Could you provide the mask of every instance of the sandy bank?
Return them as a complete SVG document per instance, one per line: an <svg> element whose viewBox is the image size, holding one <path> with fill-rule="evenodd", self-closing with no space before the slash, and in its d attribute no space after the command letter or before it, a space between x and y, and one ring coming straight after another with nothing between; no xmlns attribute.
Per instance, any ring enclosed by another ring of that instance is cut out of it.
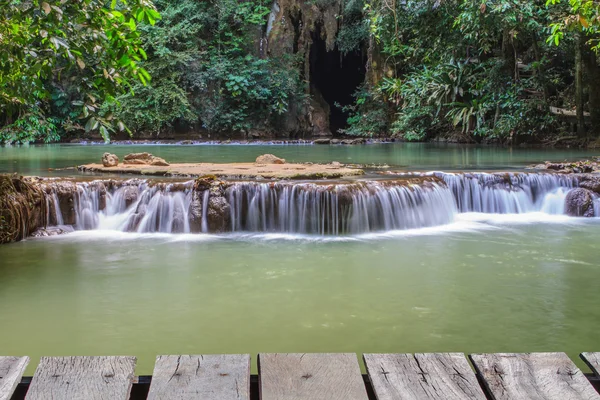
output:
<svg viewBox="0 0 600 400"><path fill-rule="evenodd" d="M160 166L120 164L116 167L105 167L101 164L86 164L78 167L79 171L90 172L154 176L193 177L198 177L206 175L213 175L220 178L227 179L245 178L250 179L260 178L267 179L337 179L345 177L364 175L363 169L349 168L336 164L272 164L238 163L221 164L211 163L181 163L179 164L172 164L168 167Z"/></svg>

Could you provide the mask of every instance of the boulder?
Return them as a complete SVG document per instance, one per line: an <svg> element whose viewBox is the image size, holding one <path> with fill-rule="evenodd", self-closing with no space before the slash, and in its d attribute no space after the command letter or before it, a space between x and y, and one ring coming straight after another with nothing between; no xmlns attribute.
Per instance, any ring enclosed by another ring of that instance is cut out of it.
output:
<svg viewBox="0 0 600 400"><path fill-rule="evenodd" d="M600 194L600 175L590 174L584 174L586 175L582 175L579 179L579 186L586 189L590 190L598 194Z"/></svg>
<svg viewBox="0 0 600 400"><path fill-rule="evenodd" d="M142 153L133 153L127 154L124 158L124 164L135 165L141 165L164 166L169 166L170 164L166 162L163 158L157 157L150 153L144 152Z"/></svg>
<svg viewBox="0 0 600 400"><path fill-rule="evenodd" d="M123 188L123 200L124 198L126 208L129 208L133 203L137 202L139 194L139 191L137 186L127 186Z"/></svg>
<svg viewBox="0 0 600 400"><path fill-rule="evenodd" d="M259 164L285 164L287 160L274 156L276 155L270 154L265 154L258 157L257 156L256 163Z"/></svg>
<svg viewBox="0 0 600 400"><path fill-rule="evenodd" d="M114 167L118 166L119 162L119 158L114 154L108 153L107 152L103 154L102 159L102 163L104 167Z"/></svg>
<svg viewBox="0 0 600 400"><path fill-rule="evenodd" d="M194 190L192 196L192 200L188 211L189 215L189 221L190 229L191 233L198 233L202 232L202 218L203 212L202 208L203 198L203 192Z"/></svg>
<svg viewBox="0 0 600 400"><path fill-rule="evenodd" d="M218 233L228 231L230 224L230 205L226 198L222 196L210 196L207 214L207 223L209 232Z"/></svg>
<svg viewBox="0 0 600 400"><path fill-rule="evenodd" d="M313 141L313 144L322 145L327 145L331 143L331 139L318 139Z"/></svg>
<svg viewBox="0 0 600 400"><path fill-rule="evenodd" d="M577 188L570 191L567 195L565 201L565 207L567 215L578 217L595 217L594 204L594 193L588 189L582 188Z"/></svg>
<svg viewBox="0 0 600 400"><path fill-rule="evenodd" d="M124 156L124 163L127 164L137 160L137 161L141 161L145 163L149 163L150 160L154 157L152 154L145 152L141 153L131 153Z"/></svg>
<svg viewBox="0 0 600 400"><path fill-rule="evenodd" d="M53 183L52 186L57 196L59 204L59 208L61 212L64 225L75 225L76 223L75 196L79 193L76 183L72 181L61 181Z"/></svg>

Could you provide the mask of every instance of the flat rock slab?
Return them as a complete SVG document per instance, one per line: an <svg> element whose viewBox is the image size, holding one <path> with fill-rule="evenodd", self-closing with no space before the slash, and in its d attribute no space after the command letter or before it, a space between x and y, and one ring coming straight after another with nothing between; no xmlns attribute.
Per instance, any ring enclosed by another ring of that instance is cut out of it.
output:
<svg viewBox="0 0 600 400"><path fill-rule="evenodd" d="M508 354L482 354L470 355L475 367L482 377L493 399L501 400L600 400L600 396L584 375L568 357L565 353L542 353Z"/></svg>
<svg viewBox="0 0 600 400"><path fill-rule="evenodd" d="M437 353L433 354L363 354L369 376L378 400L486 400L486 396L481 388L473 371L464 355L460 353Z"/></svg>
<svg viewBox="0 0 600 400"><path fill-rule="evenodd" d="M21 379L24 372L29 362L29 357L7 357L2 356L0 359L0 400L9 400L14 392Z"/></svg>
<svg viewBox="0 0 600 400"><path fill-rule="evenodd" d="M180 355L178 356L161 356L157 357L150 388L148 400L250 400L250 355Z"/></svg>
<svg viewBox="0 0 600 400"><path fill-rule="evenodd" d="M222 178L237 178L292 179L305 180L314 179L336 179L344 177L364 175L364 170L328 164L267 164L245 163L216 164L212 163L183 163L181 164L172 164L168 167L144 165L120 165L116 167L105 167L101 164L90 164L79 166L78 169L82 171L118 174L157 176L190 177L198 177L210 175Z"/></svg>
<svg viewBox="0 0 600 400"><path fill-rule="evenodd" d="M73 400L128 400L134 380L134 372L136 361L136 357L42 357L33 378L26 396L26 400L46 400L50 399Z"/></svg>
<svg viewBox="0 0 600 400"><path fill-rule="evenodd" d="M348 353L338 354L259 354L259 371L261 400L367 400L368 397L356 355Z"/></svg>
<svg viewBox="0 0 600 400"><path fill-rule="evenodd" d="M581 353L580 357L581 357L586 364L587 364L597 377L600 377L600 352L584 352L586 353Z"/></svg>

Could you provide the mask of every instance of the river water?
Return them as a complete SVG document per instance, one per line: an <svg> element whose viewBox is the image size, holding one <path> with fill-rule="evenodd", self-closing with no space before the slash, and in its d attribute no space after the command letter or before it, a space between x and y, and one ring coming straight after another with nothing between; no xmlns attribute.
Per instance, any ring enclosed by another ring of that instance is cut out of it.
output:
<svg viewBox="0 0 600 400"><path fill-rule="evenodd" d="M445 144L396 143L355 146L339 145L131 145L56 145L0 147L0 172L17 172L21 174L50 175L78 173L74 171L48 171L49 168L66 168L88 163L100 162L102 154L106 152L114 153L122 159L124 155L133 152L149 152L170 162L213 162L217 163L238 162L253 162L260 154L271 153L283 158L290 162L319 162L328 163L334 161L345 163L386 165L411 170L490 170L521 169L530 164L547 161L577 160L599 154L590 150L526 148L507 148Z"/></svg>
<svg viewBox="0 0 600 400"><path fill-rule="evenodd" d="M180 234L121 232L104 225L58 237L33 239L0 247L0 327L0 354L33 356L32 366L41 355L137 355L137 374L151 374L156 354L292 352L505 352L566 351L576 362L578 352L597 350L597 333L600 328L600 293L597 289L600 219L572 219L538 201L520 209L521 196L511 196L499 204L517 201L506 210L472 205L457 200L447 220L401 230L359 231L353 234L305 234L286 232L236 232L221 234ZM343 154L358 163L383 163L425 170L492 169L520 169L528 163L589 156L575 151L550 152L469 147L384 145L379 147L285 146L256 149L252 146L143 146L143 150L179 161L232 161L239 151L239 161L247 161L266 151L297 161L343 160ZM98 146L52 146L21 149L0 147L0 170L34 173L71 164L91 161L106 149ZM562 188L547 192L544 202L552 205ZM135 149L117 146L108 149L124 153Z"/></svg>

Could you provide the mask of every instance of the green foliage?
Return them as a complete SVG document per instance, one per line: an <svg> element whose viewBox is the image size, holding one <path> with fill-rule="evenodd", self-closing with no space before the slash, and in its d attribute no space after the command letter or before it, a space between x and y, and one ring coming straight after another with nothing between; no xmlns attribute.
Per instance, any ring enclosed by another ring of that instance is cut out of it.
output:
<svg viewBox="0 0 600 400"><path fill-rule="evenodd" d="M290 99L299 96L300 84L298 70L293 67L292 60L259 59L249 55L241 59L225 59L217 57L206 64L206 70L200 75L203 79L203 85L206 89L202 103L198 104L199 115L204 127L210 131L218 132L223 131L247 131L253 126L272 120L283 114L288 110Z"/></svg>
<svg viewBox="0 0 600 400"><path fill-rule="evenodd" d="M138 131L158 134L177 125L189 130L199 126L211 132L244 132L255 126L262 126L277 119L288 110L291 103L301 96L302 88L297 61L292 57L285 57L262 59L253 54L257 29L266 23L270 3L262 0L241 3L231 0L220 0L216 4L187 0L172 1L160 0L155 3L164 19L158 23L144 28L144 45L148 50L149 60L143 64L155 79L147 86L137 84L134 88L135 96L129 95L120 98L122 105L118 115Z"/></svg>
<svg viewBox="0 0 600 400"><path fill-rule="evenodd" d="M46 117L42 114L38 112L38 109L34 108L31 112L22 113L20 117L12 123L3 127L0 131L0 143L13 144L23 144L36 141L42 141L46 143L57 141L60 139L59 130L59 119L51 117Z"/></svg>
<svg viewBox="0 0 600 400"><path fill-rule="evenodd" d="M368 22L364 17L363 11L365 6L365 0L349 0L344 6L341 18L341 26L337 36L336 41L339 50L344 54L360 50L362 45L363 45L367 42L369 35L369 27Z"/></svg>
<svg viewBox="0 0 600 400"><path fill-rule="evenodd" d="M383 98L380 93L371 91L367 85L360 87L355 94L357 100L355 105L347 106L343 107L343 110L349 113L348 123L349 127L341 132L352 136L363 136L370 137L382 135L387 133L389 129L389 120L386 105Z"/></svg>
<svg viewBox="0 0 600 400"><path fill-rule="evenodd" d="M139 80L144 83L150 80L148 72L137 64L147 56L141 45L138 23L154 24L160 16L148 0L112 1L108 4L91 0L68 2L57 0L38 1L0 0L0 101L0 118L8 125L17 124L24 130L30 115L45 115L51 95L47 84L52 80L67 76L73 80L69 84L78 89L78 106L83 118L93 118L104 100L126 90L133 80ZM113 125L103 118L101 124L85 123L88 127L104 131L113 130ZM19 134L22 138L39 136ZM49 128L46 132L54 132L54 128Z"/></svg>
<svg viewBox="0 0 600 400"><path fill-rule="evenodd" d="M445 0L411 1L390 3L383 0L370 0L364 5L371 38L377 42L377 50L384 65L377 68L387 74L368 88L370 95L382 98L377 108L389 117L391 133L406 140L425 140L442 132L455 131L465 137L510 140L519 135L535 135L553 130L557 122L550 116L549 107L555 100L563 103L563 99L549 97L550 92L567 90L571 78L572 58L569 64L560 65L555 61L566 56L546 46L542 39L558 10L547 10L545 1L507 0ZM370 134L369 128L362 130L360 122L351 120L351 124L355 134ZM596 10L583 12L584 6L576 12L594 17ZM574 3L586 3L586 0L571 0L571 13L575 13ZM361 108L359 97L354 108ZM357 110L353 117L361 115ZM554 63L548 62L554 56Z"/></svg>
<svg viewBox="0 0 600 400"><path fill-rule="evenodd" d="M548 43L553 43L558 46L565 36L566 32L582 32L586 35L594 50L600 49L600 39L597 37L600 32L600 2L592 0L568 0L568 6L561 5L561 0L546 0L546 6L558 6L556 11L559 14L554 17L555 22L550 24L551 32L547 40Z"/></svg>

